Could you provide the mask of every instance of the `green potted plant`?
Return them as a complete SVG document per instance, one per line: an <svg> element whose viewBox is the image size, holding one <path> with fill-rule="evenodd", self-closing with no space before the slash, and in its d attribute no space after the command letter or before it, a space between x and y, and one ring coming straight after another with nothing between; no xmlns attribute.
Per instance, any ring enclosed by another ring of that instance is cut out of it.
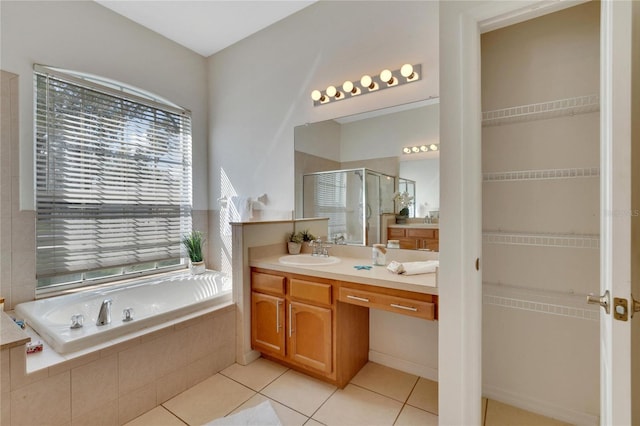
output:
<svg viewBox="0 0 640 426"><path fill-rule="evenodd" d="M404 224L407 220L409 215L409 207L413 202L414 197L409 195L409 193L405 191L406 192L394 192L393 198L396 204L396 208L400 210L398 212L396 215L396 223L400 224Z"/></svg>
<svg viewBox="0 0 640 426"><path fill-rule="evenodd" d="M199 231L192 231L191 233L183 236L182 243L186 250L190 260L190 268L193 275L205 273L205 265L202 251L204 240L202 233Z"/></svg>
<svg viewBox="0 0 640 426"><path fill-rule="evenodd" d="M303 238L301 233L292 232L287 234L287 246L289 254L299 254L302 246Z"/></svg>
<svg viewBox="0 0 640 426"><path fill-rule="evenodd" d="M302 237L302 241L305 242L310 242L315 240L317 238L306 229L304 230L299 232L300 236Z"/></svg>

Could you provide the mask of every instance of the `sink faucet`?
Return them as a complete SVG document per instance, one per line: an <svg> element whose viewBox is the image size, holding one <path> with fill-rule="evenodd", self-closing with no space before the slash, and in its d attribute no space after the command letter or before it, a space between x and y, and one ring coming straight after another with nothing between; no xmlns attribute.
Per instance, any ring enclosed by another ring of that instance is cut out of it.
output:
<svg viewBox="0 0 640 426"><path fill-rule="evenodd" d="M98 316L96 324L97 326L108 325L111 321L111 311L112 299L105 299L102 303Z"/></svg>
<svg viewBox="0 0 640 426"><path fill-rule="evenodd" d="M329 245L323 245L323 241L319 238L315 240L311 244L313 248L312 256L319 256L328 257L329 255L328 251Z"/></svg>

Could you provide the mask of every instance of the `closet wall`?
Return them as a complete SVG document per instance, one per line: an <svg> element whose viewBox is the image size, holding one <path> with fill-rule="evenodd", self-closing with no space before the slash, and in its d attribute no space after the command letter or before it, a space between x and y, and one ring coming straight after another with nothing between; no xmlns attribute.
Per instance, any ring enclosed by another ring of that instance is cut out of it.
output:
<svg viewBox="0 0 640 426"><path fill-rule="evenodd" d="M482 142L483 200L483 396L573 423L597 424L599 409L599 338L598 309L586 304L586 295L599 289L599 2L590 2L482 35L482 95L483 125Z"/></svg>

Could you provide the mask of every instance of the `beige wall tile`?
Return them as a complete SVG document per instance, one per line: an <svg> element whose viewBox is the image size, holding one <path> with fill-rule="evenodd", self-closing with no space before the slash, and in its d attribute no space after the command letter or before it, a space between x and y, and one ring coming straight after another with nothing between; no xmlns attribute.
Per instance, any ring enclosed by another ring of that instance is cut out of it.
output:
<svg viewBox="0 0 640 426"><path fill-rule="evenodd" d="M157 391L157 403L161 404L179 394L187 389L187 384L188 368L184 366L158 379L156 383Z"/></svg>
<svg viewBox="0 0 640 426"><path fill-rule="evenodd" d="M71 423L70 384L70 373L66 372L26 386L11 392L11 420L13 426L21 426L19 425L31 426L45 423L51 425L65 425Z"/></svg>
<svg viewBox="0 0 640 426"><path fill-rule="evenodd" d="M203 354L212 352L215 348L214 329L215 320L210 319L205 321L198 323L187 329L188 333L187 359L190 364L203 356Z"/></svg>
<svg viewBox="0 0 640 426"><path fill-rule="evenodd" d="M21 286L31 286L35 290L36 277L35 262L35 250L23 251L19 251L14 247L12 245L12 287Z"/></svg>
<svg viewBox="0 0 640 426"><path fill-rule="evenodd" d="M120 395L128 393L134 389L155 382L157 358L154 353L154 342L147 342L118 353L119 369L119 391Z"/></svg>
<svg viewBox="0 0 640 426"><path fill-rule="evenodd" d="M110 357L99 359L83 366L75 368L71 371L71 398L72 418L80 417L100 407L107 402L118 400L118 358L115 354Z"/></svg>
<svg viewBox="0 0 640 426"><path fill-rule="evenodd" d="M188 364L187 369L187 386L190 387L196 384L201 382L214 374L215 374L215 359L208 355L194 362Z"/></svg>
<svg viewBox="0 0 640 426"><path fill-rule="evenodd" d="M50 376L56 375L61 373L84 365L99 359L100 357L98 352L93 352L55 365L50 366L48 370Z"/></svg>
<svg viewBox="0 0 640 426"><path fill-rule="evenodd" d="M161 377L167 374L187 365L187 354L185 350L187 346L187 330L180 330L170 333L155 340L153 344L154 346L154 354L156 358L156 377Z"/></svg>
<svg viewBox="0 0 640 426"><path fill-rule="evenodd" d="M11 385L10 378L11 377L10 370L10 349L5 349L0 352L0 391L4 392L8 392L11 390L10 383Z"/></svg>
<svg viewBox="0 0 640 426"><path fill-rule="evenodd" d="M154 381L153 383L146 385L120 397L118 402L119 416L118 420L119 424L123 424L154 408L156 405L156 385Z"/></svg>
<svg viewBox="0 0 640 426"><path fill-rule="evenodd" d="M11 393L2 391L0 394L0 425L4 425L6 426L11 425Z"/></svg>
<svg viewBox="0 0 640 426"><path fill-rule="evenodd" d="M35 257L35 211L22 211L18 214L12 216L11 224L13 229L11 242L13 251L30 253L34 259Z"/></svg>
<svg viewBox="0 0 640 426"><path fill-rule="evenodd" d="M48 371L45 369L37 371L31 374L26 374L26 355L24 346L11 348L10 356L11 384L11 389L15 390L30 384L44 379L48 377Z"/></svg>
<svg viewBox="0 0 640 426"><path fill-rule="evenodd" d="M112 345L107 348L100 350L100 357L107 357L114 354L121 352L134 347L140 343L141 339L138 337L132 339L123 341Z"/></svg>
<svg viewBox="0 0 640 426"><path fill-rule="evenodd" d="M35 298L35 283L31 285L12 286L11 291L11 304L8 309L13 309L17 304L34 300Z"/></svg>
<svg viewBox="0 0 640 426"><path fill-rule="evenodd" d="M71 426L113 426L118 424L118 399L110 401L94 409L79 417L73 416Z"/></svg>

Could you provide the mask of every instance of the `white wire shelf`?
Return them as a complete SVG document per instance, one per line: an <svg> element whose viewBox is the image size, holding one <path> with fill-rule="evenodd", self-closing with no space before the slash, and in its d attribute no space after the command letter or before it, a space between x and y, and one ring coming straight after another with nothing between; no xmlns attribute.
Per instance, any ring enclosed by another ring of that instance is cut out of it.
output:
<svg viewBox="0 0 640 426"><path fill-rule="evenodd" d="M514 181L541 180L562 179L581 178L600 177L600 169L596 167L594 168L575 168L557 169L531 170L517 171L499 172L483 173L483 182Z"/></svg>
<svg viewBox="0 0 640 426"><path fill-rule="evenodd" d="M483 281L483 304L498 306L502 308L521 310L535 312L539 313L594 321L598 321L600 312L597 307L589 306L585 303L586 295L580 294L555 292L544 289L519 289L518 287Z"/></svg>
<svg viewBox="0 0 640 426"><path fill-rule="evenodd" d="M599 249L599 235L587 234L567 234L545 233L518 233L495 231L483 231L483 243L492 244L515 245L531 246L550 247L572 248Z"/></svg>
<svg viewBox="0 0 640 426"><path fill-rule="evenodd" d="M482 123L483 127L494 126L519 122L530 121L595 112L600 110L599 95L587 95L576 97L513 107L482 112Z"/></svg>

